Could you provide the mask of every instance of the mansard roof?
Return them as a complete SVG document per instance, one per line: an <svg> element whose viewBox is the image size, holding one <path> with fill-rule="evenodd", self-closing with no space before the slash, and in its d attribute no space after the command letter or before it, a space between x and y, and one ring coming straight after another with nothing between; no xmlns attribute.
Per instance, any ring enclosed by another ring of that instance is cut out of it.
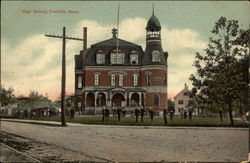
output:
<svg viewBox="0 0 250 163"><path fill-rule="evenodd" d="M136 65L132 65L135 66L140 66L141 64L141 59L143 55L143 51L141 46L128 41L123 40L118 38L113 37L113 38L108 39L97 43L90 46L88 53L88 56L86 64L88 66L95 66L96 64L96 55L95 55L98 50L102 50L105 54L105 58L106 62L104 65L110 65L110 53L115 50L117 49L117 41L118 43L118 49L122 51L124 53L125 57L125 63L120 65L121 66L130 66L129 57L132 51L136 51L138 54L138 62L140 62Z"/></svg>

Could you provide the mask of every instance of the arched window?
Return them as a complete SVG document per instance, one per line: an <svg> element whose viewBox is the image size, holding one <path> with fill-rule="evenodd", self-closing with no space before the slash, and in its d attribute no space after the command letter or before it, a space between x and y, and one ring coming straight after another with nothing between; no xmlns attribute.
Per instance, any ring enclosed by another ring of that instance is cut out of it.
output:
<svg viewBox="0 0 250 163"><path fill-rule="evenodd" d="M160 99L159 95L155 95L154 98L154 105L159 107L160 105Z"/></svg>
<svg viewBox="0 0 250 163"><path fill-rule="evenodd" d="M111 86L115 86L116 85L115 80L116 77L115 74L111 74Z"/></svg>
<svg viewBox="0 0 250 163"><path fill-rule="evenodd" d="M96 54L96 63L99 64L105 64L105 54L102 50L98 50Z"/></svg>
<svg viewBox="0 0 250 163"><path fill-rule="evenodd" d="M119 49L117 53L117 49L116 49L112 51L110 55L110 60L111 64L123 64L124 62L124 53L120 50Z"/></svg>
<svg viewBox="0 0 250 163"><path fill-rule="evenodd" d="M152 62L160 62L160 52L158 50L154 50L152 53Z"/></svg>
<svg viewBox="0 0 250 163"><path fill-rule="evenodd" d="M123 74L119 74L119 86L123 86L124 80L124 75Z"/></svg>
<svg viewBox="0 0 250 163"><path fill-rule="evenodd" d="M133 65L138 64L138 55L136 51L132 51L130 55L130 63Z"/></svg>

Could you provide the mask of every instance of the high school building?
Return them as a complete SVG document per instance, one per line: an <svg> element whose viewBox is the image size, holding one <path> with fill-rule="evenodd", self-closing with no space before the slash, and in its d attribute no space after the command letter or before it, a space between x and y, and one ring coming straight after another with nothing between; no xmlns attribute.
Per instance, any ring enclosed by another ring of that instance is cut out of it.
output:
<svg viewBox="0 0 250 163"><path fill-rule="evenodd" d="M153 14L147 22L146 31L146 47L144 51L141 46L131 42L123 40L117 37L117 29L113 28L112 31L111 38L94 44L87 48L87 42L85 42L85 47L83 51L80 51L80 55L75 55L75 109L94 110L100 110L104 106L108 107L120 106L126 109L132 109L136 106L142 106L146 109L162 110L167 107L167 63L168 53L163 51L161 37L161 26L157 17ZM85 28L85 41L87 38Z"/></svg>

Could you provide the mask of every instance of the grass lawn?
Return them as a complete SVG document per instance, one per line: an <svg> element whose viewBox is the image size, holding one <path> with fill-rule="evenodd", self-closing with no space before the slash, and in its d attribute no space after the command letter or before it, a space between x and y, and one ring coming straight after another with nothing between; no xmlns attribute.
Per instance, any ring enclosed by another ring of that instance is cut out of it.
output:
<svg viewBox="0 0 250 163"><path fill-rule="evenodd" d="M129 117L120 118L122 119L119 122L117 118L110 117L109 121L106 121L102 122L102 117L100 116L83 116L79 117L77 116L76 115L75 120L70 121L69 117L66 117L66 122L77 123L88 124L109 125L117 125L134 126L184 126L203 127L249 127L249 124L242 121L236 121L235 119L235 125L231 126L230 123L229 119L225 118L224 118L222 123L219 118L194 117L192 122L191 122L187 119L182 119L178 117L174 117L174 121L172 122L169 121L169 116L168 119L168 124L166 125L164 123L164 121L162 117L154 117L153 123L149 120L151 119L147 117L144 117L144 122L141 122L139 117L138 121L140 122L135 122L135 118ZM53 118L48 117L36 118L32 118L32 120L37 120L56 121L60 121L60 117L56 116L58 117L51 117Z"/></svg>

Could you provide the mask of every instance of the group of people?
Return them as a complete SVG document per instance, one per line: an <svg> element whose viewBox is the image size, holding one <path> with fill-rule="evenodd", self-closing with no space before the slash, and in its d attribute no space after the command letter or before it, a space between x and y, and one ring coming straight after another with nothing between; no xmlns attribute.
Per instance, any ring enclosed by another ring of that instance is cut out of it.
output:
<svg viewBox="0 0 250 163"><path fill-rule="evenodd" d="M192 119L193 109L191 108L187 109L183 109L179 111L181 116L181 119L187 119L187 115L189 117L189 121L192 122Z"/></svg>
<svg viewBox="0 0 250 163"><path fill-rule="evenodd" d="M137 106L134 111L131 112L131 116L134 117L135 117L135 121L138 122L140 116L140 120L142 123L145 115L146 112L149 115L151 122L153 121L155 113L155 111L151 108L146 111L144 108L139 108L139 106ZM170 116L170 122L173 122L173 119L175 110L171 109L171 110L164 109L163 112L164 125L165 124L167 124L167 115L169 112ZM109 120L110 112L108 108L103 108L102 111L102 122L107 121ZM112 110L114 115L115 112L117 115L118 121L122 120L121 119L121 115L123 114L123 110L120 107L116 107L118 108Z"/></svg>

